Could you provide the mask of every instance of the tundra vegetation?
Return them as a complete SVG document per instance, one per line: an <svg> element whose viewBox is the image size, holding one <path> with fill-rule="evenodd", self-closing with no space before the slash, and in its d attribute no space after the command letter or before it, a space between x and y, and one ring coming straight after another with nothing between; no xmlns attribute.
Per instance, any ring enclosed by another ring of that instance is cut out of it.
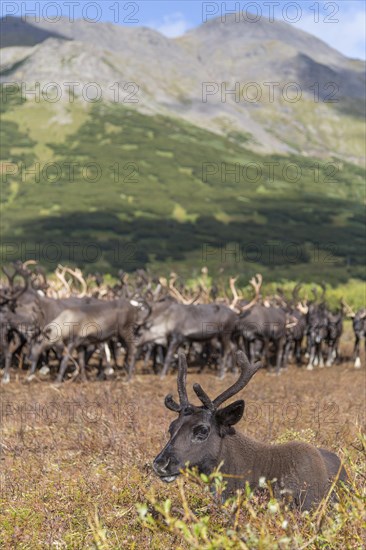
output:
<svg viewBox="0 0 366 550"><path fill-rule="evenodd" d="M122 380L86 383L64 383L58 390L46 382L24 386L17 381L1 388L2 418L1 430L2 466L1 476L0 539L2 548L40 549L47 547L76 549L93 548L105 549L178 548L187 549L252 548L297 549L304 548L361 549L364 544L366 443L364 437L364 369L354 369L352 362L336 366L336 373L323 368L310 372L291 366L287 376L271 377L263 371L258 372L242 395L246 401L246 413L236 427L254 438L270 443L284 442L299 439L332 450L343 460L350 479L350 488L339 492L339 503L325 505L310 514L300 513L275 500L271 494L256 495L247 489L222 506L208 489L212 481L219 484L220 474L216 473L209 478L192 473L183 475L170 485L163 484L152 471L151 462L167 440L166 428L175 416L164 407L164 395L177 392L175 375L161 380L150 374L136 376L132 384L124 384ZM222 381L209 373L198 378L210 395L219 395L236 376L230 374ZM351 354L353 341L348 327L342 345L342 354ZM187 383L190 389L199 376L190 370ZM193 392L189 392L190 399L197 404Z"/></svg>
<svg viewBox="0 0 366 550"><path fill-rule="evenodd" d="M39 117L45 117L42 103L33 104L14 94L5 99L2 93L4 151L1 160L3 164L2 205L3 261L16 259L21 254L23 259L38 257L45 262L51 257L62 263L71 261L88 271L95 269L115 275L122 264L128 271L149 266L159 273L172 269L187 277L203 262L212 270L223 263L233 272L239 267L245 281L258 270L270 280L286 279L319 282L326 277L329 284L345 283L350 277L364 279L363 215L362 204L365 172L363 168L336 158L320 159L298 155L261 155L245 148L246 141L235 135L229 136L218 135L185 122L162 116L148 116L117 105L98 104L90 111L80 108L80 125L62 125L57 140L52 133L39 135ZM233 250L236 245L238 252L235 258L232 254L221 256L222 249ZM17 168L6 173L6 166L10 161ZM229 173L236 165L241 177ZM70 253L67 242L77 243ZM87 170L91 158L95 165ZM91 242L97 249L87 250ZM64 227L68 227L68 239L64 233ZM46 247L53 242L52 252ZM55 267L49 259L48 267ZM77 110L77 105L66 108Z"/></svg>
<svg viewBox="0 0 366 550"><path fill-rule="evenodd" d="M276 500L269 480L262 479L263 492L259 495L247 487L224 504L209 490L212 484L216 485L216 493L224 492L226 480L221 471L200 475L195 471L186 471L173 484L163 485L153 472L151 462L167 440L166 428L174 417L163 405L164 395L175 393L176 377L171 374L160 380L138 359L134 379L128 385L122 371L117 369L113 380L98 381L89 375L88 382L73 382L73 375L60 386L52 385L50 377L37 377L38 383L22 384L27 374L17 363L11 372L11 383L1 386L1 446L0 543L2 548L98 548L102 549L175 547L184 549L255 548L299 549L310 548L358 549L363 547L365 519L365 482L366 444L364 436L365 367L355 368L353 359L354 335L351 320L345 320L339 349L342 360L327 368L316 366L309 373L303 360L301 369L291 359L287 371L280 376L271 376L268 370L260 369L244 393L247 408L236 428L257 440L273 444L299 440L334 452L343 462L349 478L349 487L336 488L339 501L333 504L328 498L307 513L292 509L284 502ZM80 271L61 269L47 283L64 300L68 286L71 300L96 300L87 294L100 293L104 289L121 291L121 284L111 280L105 285L100 274L86 280L86 288L81 284ZM209 395L218 395L238 378L229 368L224 380L218 379L215 369L206 368L201 375L193 365L188 372L187 387L198 381ZM352 310L360 310L362 303L362 289L350 284L342 289L327 289L327 299L334 308L343 296ZM206 270L197 280L183 286L161 277L161 286L187 301L196 295L196 284L215 286ZM277 286L268 283L261 288L263 302L270 295L289 302L296 291L294 284L284 284L280 296ZM231 285L238 293L235 308L253 294L232 279ZM218 284L216 300L225 299L232 305L233 297L226 279L226 289ZM4 309L13 307L8 287L2 287L1 293L6 303ZM315 301L311 286L305 286L300 293L303 304L305 292L309 301ZM35 273L31 280L33 286L41 285L43 278ZM14 292L22 291L22 279L14 282ZM190 402L199 403L189 389ZM89 369L98 367L95 357ZM318 300L323 291L318 287Z"/></svg>

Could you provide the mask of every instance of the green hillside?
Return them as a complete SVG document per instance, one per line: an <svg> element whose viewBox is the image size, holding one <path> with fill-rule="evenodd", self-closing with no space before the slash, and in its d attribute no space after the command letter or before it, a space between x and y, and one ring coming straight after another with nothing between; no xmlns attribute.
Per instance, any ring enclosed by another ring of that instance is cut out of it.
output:
<svg viewBox="0 0 366 550"><path fill-rule="evenodd" d="M120 268L130 270L145 266L166 271L173 268L187 274L207 264L212 269L226 263L228 270L248 274L259 268L270 278L295 278L321 280L326 275L329 283L364 277L363 216L364 171L359 167L332 158L328 161L299 156L261 156L245 148L248 137L240 134L223 137L171 118L145 115L118 105L96 104L88 111L78 104L43 104L3 98L2 153L2 262L21 256L23 260L35 256L51 269L58 262L76 264L90 271L101 270L113 272ZM18 173L7 175L5 161L18 165Z"/></svg>

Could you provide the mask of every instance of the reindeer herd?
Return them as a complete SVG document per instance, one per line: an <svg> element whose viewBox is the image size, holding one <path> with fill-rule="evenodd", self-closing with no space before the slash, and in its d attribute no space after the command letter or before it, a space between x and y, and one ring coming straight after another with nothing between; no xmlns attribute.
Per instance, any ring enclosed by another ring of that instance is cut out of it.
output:
<svg viewBox="0 0 366 550"><path fill-rule="evenodd" d="M3 269L4 276L0 288L1 349L2 383L8 383L12 371L27 369L26 381L43 378L55 372L57 384L67 376L89 379L94 371L100 379L113 376L118 369L123 369L129 380L133 377L136 361L145 369L164 376L176 365L178 352L184 350L188 355L190 363L199 367L215 369L220 377L224 377L226 372L237 369L233 360L235 350L244 350L251 362L260 359L264 367L278 373L294 360L298 367L305 366L309 371L315 367L332 366L342 359L339 348L344 316L352 317L355 336L354 367L361 368L360 345L365 338L366 326L366 308L355 313L343 301L337 311L330 311L325 301L325 285L320 297L314 288L312 299L299 299L300 285L296 286L289 300L279 288L274 296L261 296L262 277L259 273L249 281L255 293L252 299L244 300L235 287L236 278L229 279L230 294L209 281L205 267L199 284L194 289L179 283L177 275L172 273L169 279L151 277L145 270L139 270L132 276L120 270L118 284L108 285L99 273L85 278L80 270L59 266L52 277L47 277L43 269L33 261L23 263L19 261Z"/></svg>

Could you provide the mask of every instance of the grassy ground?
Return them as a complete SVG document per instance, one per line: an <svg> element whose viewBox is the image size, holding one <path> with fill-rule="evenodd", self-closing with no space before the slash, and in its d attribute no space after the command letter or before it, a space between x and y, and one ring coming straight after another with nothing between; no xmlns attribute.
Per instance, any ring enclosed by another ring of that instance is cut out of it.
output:
<svg viewBox="0 0 366 550"><path fill-rule="evenodd" d="M28 386L23 384L21 378L1 389L2 436L0 514L0 546L5 549L82 548L116 549L175 548L350 549L362 549L365 521L365 443L358 437L364 426L365 384L365 368L357 370L349 363L310 372L292 365L278 378L259 371L243 394L247 412L237 428L258 439L272 442L300 438L336 451L344 460L351 479L353 494L343 493L339 504L329 510L321 508L313 515L302 515L290 511L270 500L247 495L221 508L210 495L203 481L182 479L168 486L161 483L152 473L151 462L167 438L167 428L174 414L163 407L164 394L176 391L175 376L168 376L164 381L140 371L131 384L124 384L122 377L115 382L64 383L59 389L45 381ZM233 380L231 375L221 382L210 372L199 375L191 369L187 380L190 394L193 381L199 380L213 397ZM351 334L347 329L341 349L346 356L351 353Z"/></svg>

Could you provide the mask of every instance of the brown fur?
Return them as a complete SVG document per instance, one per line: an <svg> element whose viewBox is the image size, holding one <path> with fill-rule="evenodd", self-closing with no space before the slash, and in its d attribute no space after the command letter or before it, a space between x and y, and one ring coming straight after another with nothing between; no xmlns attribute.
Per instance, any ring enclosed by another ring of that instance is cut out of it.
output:
<svg viewBox="0 0 366 550"><path fill-rule="evenodd" d="M200 472L210 474L222 463L221 471L227 484L224 494L224 499L239 489L243 489L247 482L253 490L259 487L261 478L271 483L275 498L284 498L302 510L308 510L319 503L328 493L333 481L347 481L347 476L339 458L330 451L318 448L305 442L295 441L279 445L271 445L257 441L237 432L233 427L242 418L244 411L244 400L238 400L223 408L219 408L220 404L248 383L250 379L259 367L255 365L250 365L243 353L238 359L242 372L237 382L212 402L199 385L193 387L203 403L202 407L191 405L188 400L185 388L186 371L185 360L180 356L178 379L178 389L180 397L180 406L169 395L165 400L167 407L179 413L178 418L171 423L169 430L171 437L167 444L155 459L153 465L156 474L166 482L173 481L186 466L197 467Z"/></svg>
<svg viewBox="0 0 366 550"><path fill-rule="evenodd" d="M329 455L338 462L337 472L333 467L334 461L327 463L324 459L319 449L307 443L295 441L280 445L269 445L255 441L240 433L236 433L231 436L226 436L222 443L221 453L218 457L218 463L223 462L222 472L227 480L226 496L241 488L248 482L252 489L256 488L261 477L272 483L275 496L293 499L295 505L304 510L319 502L327 493L330 487L332 479L337 475L340 463L338 457L328 451ZM344 480L345 472L342 466L342 477Z"/></svg>

